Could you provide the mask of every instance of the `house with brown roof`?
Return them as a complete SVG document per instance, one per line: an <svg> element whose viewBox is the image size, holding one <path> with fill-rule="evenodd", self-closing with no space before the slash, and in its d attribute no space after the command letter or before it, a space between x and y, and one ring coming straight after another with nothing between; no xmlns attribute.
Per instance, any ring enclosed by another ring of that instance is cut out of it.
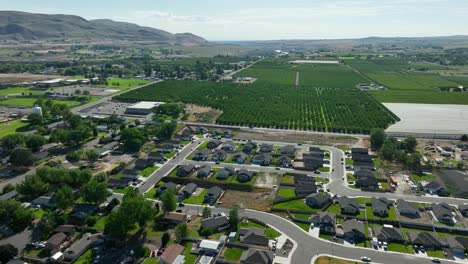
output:
<svg viewBox="0 0 468 264"><path fill-rule="evenodd" d="M269 240L265 235L265 229L253 227L249 227L251 228L241 228L239 231L239 239L241 243L245 243L248 244L261 246L268 247L269 241Z"/></svg>
<svg viewBox="0 0 468 264"><path fill-rule="evenodd" d="M169 245L159 259L159 262L163 264L180 264L184 263L185 258L183 254L184 250L184 246L177 244L171 244L173 245Z"/></svg>
<svg viewBox="0 0 468 264"><path fill-rule="evenodd" d="M61 232L59 233L57 233L51 236L46 242L45 248L48 250L53 251L57 251L59 250L61 245L66 241L68 236L65 233Z"/></svg>
<svg viewBox="0 0 468 264"><path fill-rule="evenodd" d="M168 212L164 214L163 220L166 222L174 224L186 223L188 219L188 218L187 214L183 213L175 212Z"/></svg>

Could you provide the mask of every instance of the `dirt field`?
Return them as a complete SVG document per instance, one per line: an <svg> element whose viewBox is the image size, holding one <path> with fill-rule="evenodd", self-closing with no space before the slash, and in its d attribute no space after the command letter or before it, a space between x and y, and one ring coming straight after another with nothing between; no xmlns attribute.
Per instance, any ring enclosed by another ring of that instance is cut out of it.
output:
<svg viewBox="0 0 468 264"><path fill-rule="evenodd" d="M48 75L28 74L0 74L0 84L18 84L18 83L34 81L45 80L59 78L65 78L67 77L56 75Z"/></svg>
<svg viewBox="0 0 468 264"><path fill-rule="evenodd" d="M245 208L258 210L263 211L268 211L271 207L274 196L273 192L270 190L258 189L253 192L248 192L236 191L230 190L226 191L221 200L223 207L230 208L234 206L238 206L241 208Z"/></svg>
<svg viewBox="0 0 468 264"><path fill-rule="evenodd" d="M215 123L216 119L222 114L222 111L211 109L213 108L201 106L191 104L187 104L185 108L185 112L189 115L188 122L192 122L211 123Z"/></svg>
<svg viewBox="0 0 468 264"><path fill-rule="evenodd" d="M280 141L283 142L296 142L305 143L305 142L318 145L330 145L338 147L343 146L350 147L360 145L365 145L367 140L359 140L359 138L352 136L346 136L316 135L300 134L300 132L295 133L293 132L283 133L285 132L270 132L266 133L252 132L240 131L236 136L236 138L248 140Z"/></svg>
<svg viewBox="0 0 468 264"><path fill-rule="evenodd" d="M414 218L416 219L406 217L399 214L398 215L399 220L405 222L409 222L427 224L432 224L432 220L430 216L427 212L420 212L421 218Z"/></svg>
<svg viewBox="0 0 468 264"><path fill-rule="evenodd" d="M257 176L255 183L255 187L271 189L273 185L278 185L281 179L281 177L279 174L273 173L275 174L265 173L258 173Z"/></svg>

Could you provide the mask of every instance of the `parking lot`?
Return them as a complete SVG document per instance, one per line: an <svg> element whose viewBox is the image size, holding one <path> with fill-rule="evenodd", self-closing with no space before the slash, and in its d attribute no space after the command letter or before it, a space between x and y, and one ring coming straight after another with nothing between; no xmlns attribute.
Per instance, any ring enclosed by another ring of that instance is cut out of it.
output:
<svg viewBox="0 0 468 264"><path fill-rule="evenodd" d="M79 94L83 94L85 91L89 92L90 97L91 96L106 96L110 95L119 91L120 90L114 89L97 87L88 85L72 85L74 86L69 86L59 87L51 89L51 92L62 94L75 95L76 91L79 91Z"/></svg>

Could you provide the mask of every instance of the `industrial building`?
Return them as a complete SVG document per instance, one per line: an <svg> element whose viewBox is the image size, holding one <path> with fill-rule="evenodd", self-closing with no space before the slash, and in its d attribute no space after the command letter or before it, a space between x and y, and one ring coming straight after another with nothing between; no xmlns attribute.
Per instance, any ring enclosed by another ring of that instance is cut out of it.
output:
<svg viewBox="0 0 468 264"><path fill-rule="evenodd" d="M126 109L126 114L139 115L147 115L153 112L155 108L164 103L160 102L155 102L144 101L128 106Z"/></svg>

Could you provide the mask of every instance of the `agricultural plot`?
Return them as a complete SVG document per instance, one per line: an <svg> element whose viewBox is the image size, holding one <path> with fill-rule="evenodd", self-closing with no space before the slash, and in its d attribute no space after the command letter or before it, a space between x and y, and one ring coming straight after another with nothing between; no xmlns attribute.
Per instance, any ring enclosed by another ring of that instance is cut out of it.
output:
<svg viewBox="0 0 468 264"><path fill-rule="evenodd" d="M223 114L216 120L218 124L276 128L339 132L348 133L368 133L371 128L378 127L385 128L399 120L396 116L366 93L355 89L323 88L317 88L306 86L296 87L255 83L250 85L242 85L226 83L183 81L166 81L158 84L152 85L117 96L115 99L128 102L146 100L191 103L222 110Z"/></svg>
<svg viewBox="0 0 468 264"><path fill-rule="evenodd" d="M364 83L368 82L365 78L355 72L347 67L339 65L314 64L312 65L300 65L298 69L300 73L300 80L299 85L304 86L327 87L334 88L355 89L355 86L360 83Z"/></svg>
<svg viewBox="0 0 468 264"><path fill-rule="evenodd" d="M288 61L282 60L277 60L269 59L257 63L251 67L242 71L235 75L235 77L253 77L257 78L257 83L264 83L284 85L294 85L297 70L297 66L292 65L288 64Z"/></svg>
<svg viewBox="0 0 468 264"><path fill-rule="evenodd" d="M431 91L405 90L387 90L385 91L368 91L377 101L385 103L408 103L431 104L468 104L468 92L453 92Z"/></svg>

